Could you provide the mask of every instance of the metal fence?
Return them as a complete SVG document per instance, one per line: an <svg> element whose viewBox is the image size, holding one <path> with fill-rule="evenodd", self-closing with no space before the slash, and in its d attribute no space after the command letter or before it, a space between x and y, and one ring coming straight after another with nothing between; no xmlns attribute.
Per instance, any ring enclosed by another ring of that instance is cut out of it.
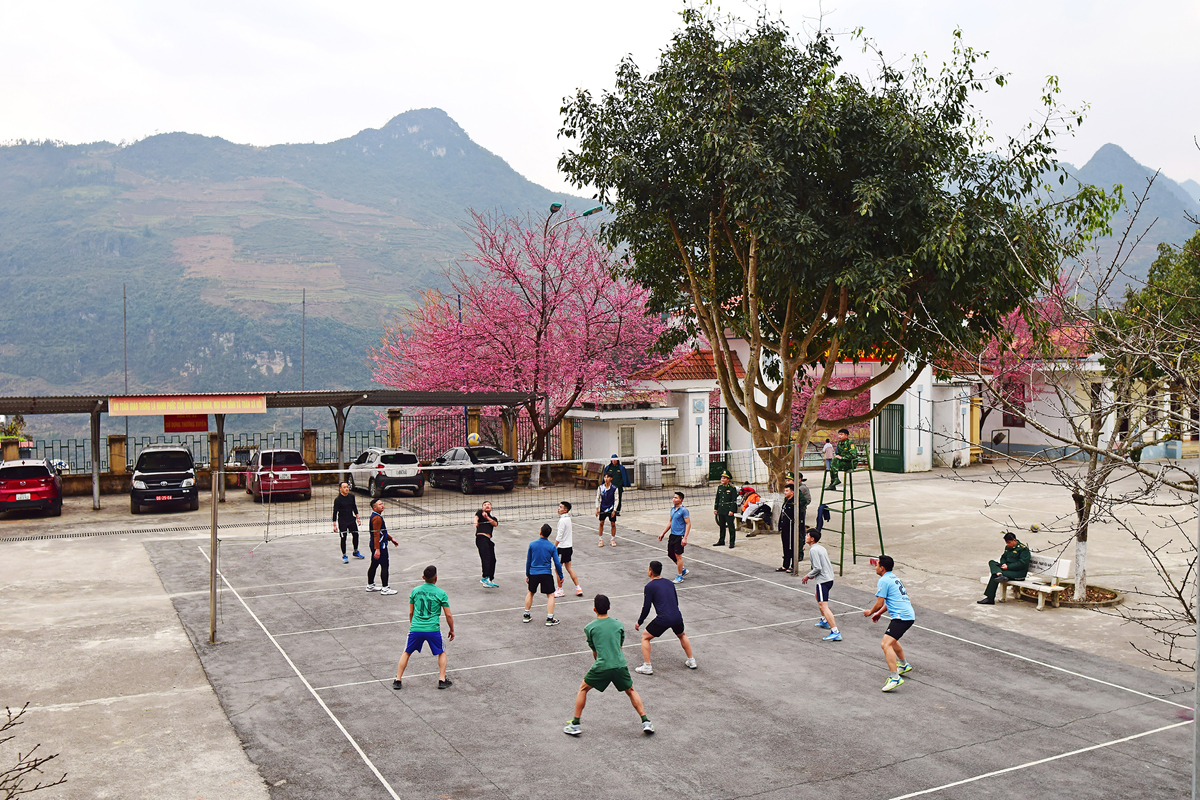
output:
<svg viewBox="0 0 1200 800"><path fill-rule="evenodd" d="M39 459L49 459L54 462L67 465L62 471L69 473L90 473L92 469L91 439L47 440L39 440L21 443L21 450L29 449L29 457ZM100 472L108 471L108 447L102 442L101 450Z"/></svg>

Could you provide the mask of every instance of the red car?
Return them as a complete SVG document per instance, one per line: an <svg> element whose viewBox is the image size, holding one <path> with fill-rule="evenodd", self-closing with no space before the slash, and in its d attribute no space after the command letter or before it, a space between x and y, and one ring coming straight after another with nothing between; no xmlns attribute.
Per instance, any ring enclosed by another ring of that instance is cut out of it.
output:
<svg viewBox="0 0 1200 800"><path fill-rule="evenodd" d="M269 501L282 496L298 496L305 501L311 497L311 477L299 451L283 449L258 450L251 459L247 469L247 492L260 501Z"/></svg>
<svg viewBox="0 0 1200 800"><path fill-rule="evenodd" d="M0 463L0 512L21 509L36 509L47 511L50 516L60 516L62 509L62 486L61 477L48 460L21 459Z"/></svg>

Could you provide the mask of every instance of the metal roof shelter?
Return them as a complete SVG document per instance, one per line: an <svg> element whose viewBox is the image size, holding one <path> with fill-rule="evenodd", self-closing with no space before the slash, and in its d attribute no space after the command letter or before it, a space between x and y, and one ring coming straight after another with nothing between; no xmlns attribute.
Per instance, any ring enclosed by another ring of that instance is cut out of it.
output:
<svg viewBox="0 0 1200 800"><path fill-rule="evenodd" d="M264 409L328 407L333 415L337 437L339 464L344 464L344 442L345 422L349 409L356 406L385 407L420 407L497 406L512 407L535 399L530 395L518 392L460 392L452 391L420 392L389 389L366 389L362 390L340 390L216 393L116 395L18 396L0 397L0 415L66 414L85 413L90 415L93 489L93 508L99 510L100 414L107 413L117 416L195 413L213 413L220 442L218 472L224 459L224 413L217 413L220 401L254 400L245 406L250 410L231 413L262 413ZM224 481L220 481L220 499L224 501Z"/></svg>

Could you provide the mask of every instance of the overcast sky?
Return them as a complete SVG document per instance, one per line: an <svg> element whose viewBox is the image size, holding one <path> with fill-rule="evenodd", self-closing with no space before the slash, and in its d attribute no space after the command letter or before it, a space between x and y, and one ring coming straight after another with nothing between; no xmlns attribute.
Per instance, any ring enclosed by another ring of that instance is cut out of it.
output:
<svg viewBox="0 0 1200 800"><path fill-rule="evenodd" d="M385 122L407 109L435 106L445 109L477 142L506 159L520 173L549 188L567 189L555 167L563 145L556 138L561 97L581 87L597 93L611 87L615 66L627 53L648 71L679 24L679 3L667 0L608 0L598 3L371 0L254 0L59 2L5 2L0 38L0 140L132 141L157 132L186 131L255 144L336 140ZM1017 132L1036 112L1046 76L1058 75L1067 104L1091 106L1079 135L1060 141L1061 158L1081 166L1104 142L1118 143L1137 160L1177 180L1200 179L1200 155L1192 141L1200 132L1200 1L1158 0L1151 2L883 0L777 0L772 4L796 31L813 23L823 8L825 26L842 32L862 25L893 63L923 52L939 63L949 53L952 29L962 27L968 44L991 53L990 65L1012 76L1006 89L991 92L981 105L999 133ZM868 64L847 39L842 48L856 70ZM755 6L725 1L722 9L753 18Z"/></svg>

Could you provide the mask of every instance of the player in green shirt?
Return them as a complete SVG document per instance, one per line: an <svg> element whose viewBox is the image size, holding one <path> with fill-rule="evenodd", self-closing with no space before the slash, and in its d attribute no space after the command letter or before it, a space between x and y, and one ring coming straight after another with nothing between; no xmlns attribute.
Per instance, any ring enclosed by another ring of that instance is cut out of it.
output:
<svg viewBox="0 0 1200 800"><path fill-rule="evenodd" d="M576 697L574 717L564 728L566 735L579 736L582 731L580 718L586 703L586 694L591 688L603 693L610 684L627 694L636 712L640 715L643 732L648 735L654 733L653 725L647 716L641 699L632 684L632 679L622 649L624 638L624 626L618 619L607 617L611 602L606 595L600 594L594 598L594 611L597 617L585 627L585 637L595 659L594 663L585 676Z"/></svg>
<svg viewBox="0 0 1200 800"><path fill-rule="evenodd" d="M397 672L392 688L399 691L402 687L402 677L412 653L421 650L424 643L428 641L432 654L437 656L439 671L438 689L445 689L453 684L446 676L447 656L444 650L440 628L440 615L444 611L447 620L449 642L455 639L454 625L447 593L436 585L437 579L437 567L431 564L422 571L425 583L413 589L410 595L410 629L405 651L399 660Z"/></svg>

